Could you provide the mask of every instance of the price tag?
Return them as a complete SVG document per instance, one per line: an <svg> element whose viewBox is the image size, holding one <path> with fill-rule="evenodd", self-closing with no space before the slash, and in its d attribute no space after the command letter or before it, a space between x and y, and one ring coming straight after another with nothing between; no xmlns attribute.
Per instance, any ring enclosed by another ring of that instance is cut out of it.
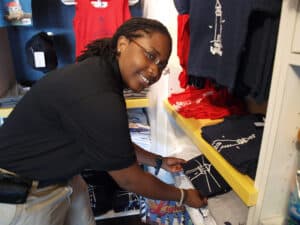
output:
<svg viewBox="0 0 300 225"><path fill-rule="evenodd" d="M46 67L45 55L44 52L40 51L36 51L35 53L34 51L34 64L36 68L42 68Z"/></svg>

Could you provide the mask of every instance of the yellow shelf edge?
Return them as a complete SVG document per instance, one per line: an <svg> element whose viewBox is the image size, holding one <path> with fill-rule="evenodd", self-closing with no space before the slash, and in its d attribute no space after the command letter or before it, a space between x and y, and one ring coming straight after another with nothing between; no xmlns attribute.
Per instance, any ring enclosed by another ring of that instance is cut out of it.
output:
<svg viewBox="0 0 300 225"><path fill-rule="evenodd" d="M203 120L189 119L182 116L174 110L173 106L165 99L164 105L167 112L174 118L176 122L191 139L194 143L199 149L206 157L227 182L235 192L247 206L254 206L257 200L258 192L254 185L254 181L248 176L241 173L231 166L213 147L202 138L200 128ZM223 120L211 120L211 124L215 124ZM208 120L205 120L206 125Z"/></svg>
<svg viewBox="0 0 300 225"><path fill-rule="evenodd" d="M145 98L140 98L142 99L126 99L126 107L129 108L141 108L148 107L149 105L149 99ZM13 108L0 108L0 117L8 117L8 115L12 112Z"/></svg>
<svg viewBox="0 0 300 225"><path fill-rule="evenodd" d="M139 98L135 99L126 99L126 107L127 109L134 108L141 108L148 107L149 105L149 99L147 98Z"/></svg>
<svg viewBox="0 0 300 225"><path fill-rule="evenodd" d="M0 108L0 117L8 117L8 116L11 112L13 109L14 108Z"/></svg>

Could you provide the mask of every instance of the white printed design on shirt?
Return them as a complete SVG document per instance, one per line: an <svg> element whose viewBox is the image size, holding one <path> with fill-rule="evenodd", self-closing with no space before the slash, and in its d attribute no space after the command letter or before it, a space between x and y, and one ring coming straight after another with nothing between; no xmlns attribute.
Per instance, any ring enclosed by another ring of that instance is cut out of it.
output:
<svg viewBox="0 0 300 225"><path fill-rule="evenodd" d="M211 45L210 46L210 51L213 55L217 55L222 56L223 52L222 35L223 25L221 24L225 23L225 19L224 21L223 16L222 6L220 2L220 0L217 0L215 6L215 23L213 27L212 25L208 25L211 30L214 26L214 34L213 40L210 41Z"/></svg>
<svg viewBox="0 0 300 225"><path fill-rule="evenodd" d="M190 100L178 101L174 104L173 105L173 106L177 112L178 111L182 109L180 108L186 107L191 105L195 105L194 106L199 104L203 101L202 100L214 94L216 92L214 91L208 91L204 93L201 96L196 99Z"/></svg>
<svg viewBox="0 0 300 225"><path fill-rule="evenodd" d="M226 149L234 147L237 149L240 149L240 146L246 144L250 141L256 138L256 136L254 133L248 136L249 137L244 137L240 138L233 140L235 139L217 139L212 142L212 146L219 152L220 152L224 149Z"/></svg>
<svg viewBox="0 0 300 225"><path fill-rule="evenodd" d="M198 166L190 170L185 171L185 173L190 179L192 181L202 175L205 176L206 181L209 192L213 192L212 191L208 177L209 175L213 180L214 182L220 189L221 187L220 183L219 183L211 172L211 167L212 165L208 163L205 163L203 158L202 157L203 162L201 163L197 160L194 161L198 164Z"/></svg>
<svg viewBox="0 0 300 225"><path fill-rule="evenodd" d="M117 195L118 198L121 198L121 196L125 196L126 199L126 195L128 200L128 204L127 206L124 210L124 211L128 211L135 208L135 206L138 206L139 204L139 198L137 194L131 192L125 191L119 191L119 193Z"/></svg>

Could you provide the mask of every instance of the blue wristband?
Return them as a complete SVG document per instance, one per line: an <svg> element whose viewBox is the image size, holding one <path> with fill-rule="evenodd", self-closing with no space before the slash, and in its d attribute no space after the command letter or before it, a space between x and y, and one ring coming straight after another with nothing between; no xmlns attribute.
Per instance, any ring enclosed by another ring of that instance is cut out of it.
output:
<svg viewBox="0 0 300 225"><path fill-rule="evenodd" d="M163 162L163 157L159 155L157 155L155 159L155 164L156 162L155 169L155 175L159 175L158 174Z"/></svg>

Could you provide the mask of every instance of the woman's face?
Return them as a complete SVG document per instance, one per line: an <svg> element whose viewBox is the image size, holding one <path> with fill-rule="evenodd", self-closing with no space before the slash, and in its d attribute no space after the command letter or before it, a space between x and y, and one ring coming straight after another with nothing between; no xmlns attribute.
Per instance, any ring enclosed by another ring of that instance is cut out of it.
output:
<svg viewBox="0 0 300 225"><path fill-rule="evenodd" d="M123 36L119 38L118 43L118 48L119 54L118 59L120 71L124 82L127 87L132 90L138 92L158 81L161 76L162 71L167 64L171 51L170 46L170 42L169 37L165 35L158 32L155 32L148 35L146 33L143 37L132 39L130 40Z"/></svg>

